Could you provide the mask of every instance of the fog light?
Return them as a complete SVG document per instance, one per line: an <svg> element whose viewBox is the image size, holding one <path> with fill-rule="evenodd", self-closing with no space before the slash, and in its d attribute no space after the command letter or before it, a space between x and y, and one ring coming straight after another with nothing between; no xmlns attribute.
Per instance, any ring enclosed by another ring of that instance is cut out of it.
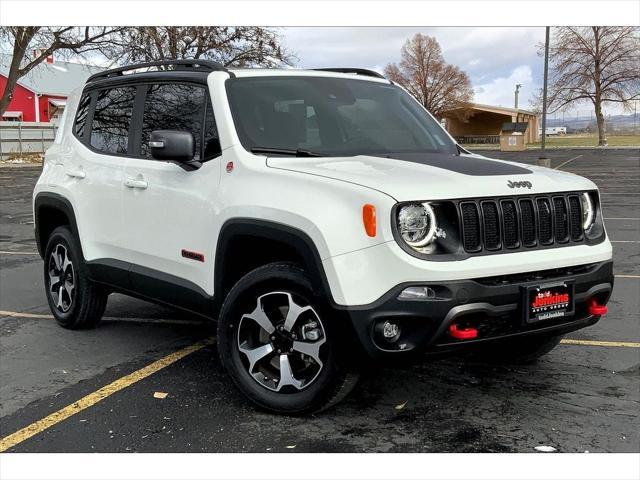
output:
<svg viewBox="0 0 640 480"><path fill-rule="evenodd" d="M400 299L411 300L434 299L436 295L435 291L432 288L425 286L415 286L406 288L401 292L398 298Z"/></svg>
<svg viewBox="0 0 640 480"><path fill-rule="evenodd" d="M392 323L388 321L385 321L383 325L383 335L386 340L390 340L395 338L399 336L400 331L400 327L396 324Z"/></svg>

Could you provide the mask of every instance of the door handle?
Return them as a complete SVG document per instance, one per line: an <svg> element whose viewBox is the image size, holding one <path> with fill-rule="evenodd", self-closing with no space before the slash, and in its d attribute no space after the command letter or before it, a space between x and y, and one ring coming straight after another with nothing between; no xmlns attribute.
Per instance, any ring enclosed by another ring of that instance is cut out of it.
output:
<svg viewBox="0 0 640 480"><path fill-rule="evenodd" d="M148 187L148 183L146 181L142 180L138 180L129 178L125 180L124 185L129 188L145 189Z"/></svg>
<svg viewBox="0 0 640 480"><path fill-rule="evenodd" d="M66 172L66 175L73 178L83 179L86 177L86 173L84 171L80 170L72 170Z"/></svg>

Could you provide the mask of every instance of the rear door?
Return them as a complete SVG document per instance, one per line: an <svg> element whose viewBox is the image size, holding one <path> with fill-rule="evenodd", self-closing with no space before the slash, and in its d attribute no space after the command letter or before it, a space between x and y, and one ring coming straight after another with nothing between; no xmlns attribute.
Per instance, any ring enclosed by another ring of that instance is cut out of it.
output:
<svg viewBox="0 0 640 480"><path fill-rule="evenodd" d="M144 95L138 106L140 123L134 154L127 162L124 175L123 204L126 241L131 269L131 280L133 288L152 297L158 297L170 303L180 304L193 293L197 296L205 296L212 293L213 271L213 250L216 238L213 230L214 203L217 195L220 176L220 145L208 91L205 85L185 83L158 83L144 86ZM149 146L150 133L155 130L177 130L190 132L196 141L196 159L202 161L202 167L188 172L176 162L153 160Z"/></svg>
<svg viewBox="0 0 640 480"><path fill-rule="evenodd" d="M122 187L124 168L129 150L129 136L136 92L136 87L121 86L85 92L81 98L73 129L75 146L72 154L66 158L62 166L68 187L73 193L74 208L85 259L93 262L110 264L117 263L125 272L127 259L122 214ZM128 277L123 273L122 280ZM118 279L113 280L120 283Z"/></svg>

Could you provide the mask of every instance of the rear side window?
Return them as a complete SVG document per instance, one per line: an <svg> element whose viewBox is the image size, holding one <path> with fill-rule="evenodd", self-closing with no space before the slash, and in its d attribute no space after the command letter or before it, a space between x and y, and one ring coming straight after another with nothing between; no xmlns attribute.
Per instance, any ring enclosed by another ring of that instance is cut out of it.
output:
<svg viewBox="0 0 640 480"><path fill-rule="evenodd" d="M77 137L82 138L84 137L85 127L91 101L91 93L84 93L81 98L78 107L75 120L74 127L74 131Z"/></svg>
<svg viewBox="0 0 640 480"><path fill-rule="evenodd" d="M204 116L205 96L205 88L200 86L183 84L162 84L160 85L150 85L147 92L145 101L139 154L144 157L151 158L151 152L149 146L149 140L151 132L157 130L178 130L192 133L196 143L196 152L194 160L200 160L201 152L203 131L202 124Z"/></svg>
<svg viewBox="0 0 640 480"><path fill-rule="evenodd" d="M92 147L102 152L114 154L126 154L128 149L129 131L132 116L136 87L119 87L110 89L98 91L91 129L90 143Z"/></svg>

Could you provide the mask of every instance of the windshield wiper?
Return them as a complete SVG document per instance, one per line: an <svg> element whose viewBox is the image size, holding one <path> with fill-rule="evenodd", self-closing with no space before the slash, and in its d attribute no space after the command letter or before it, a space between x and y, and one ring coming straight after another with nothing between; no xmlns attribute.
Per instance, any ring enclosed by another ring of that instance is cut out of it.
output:
<svg viewBox="0 0 640 480"><path fill-rule="evenodd" d="M323 155L318 153L303 149L286 149L266 147L255 147L250 150L253 153L264 154L289 155L299 157L322 157Z"/></svg>

